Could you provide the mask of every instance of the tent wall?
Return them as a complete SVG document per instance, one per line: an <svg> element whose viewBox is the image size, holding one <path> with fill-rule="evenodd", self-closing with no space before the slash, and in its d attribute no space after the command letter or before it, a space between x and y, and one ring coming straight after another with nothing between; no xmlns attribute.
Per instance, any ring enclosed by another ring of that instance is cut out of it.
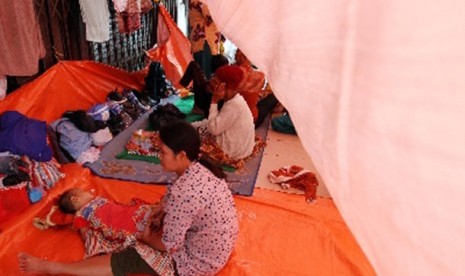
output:
<svg viewBox="0 0 465 276"><path fill-rule="evenodd" d="M465 256L465 218L463 214L465 207L465 128L463 122L465 106L465 2L458 0L436 1L411 0L371 1L367 0L329 1L302 0L288 1L266 0L249 1L237 0L223 1L205 0L219 29L240 48L257 66L265 71L276 95L289 111L298 133L344 218L379 275L464 275L465 265L461 256Z"/></svg>

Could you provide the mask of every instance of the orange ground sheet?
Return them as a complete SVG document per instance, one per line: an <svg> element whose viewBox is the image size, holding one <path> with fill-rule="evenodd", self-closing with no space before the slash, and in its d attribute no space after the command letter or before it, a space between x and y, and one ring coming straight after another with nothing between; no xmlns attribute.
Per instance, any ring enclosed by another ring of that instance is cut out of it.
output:
<svg viewBox="0 0 465 276"><path fill-rule="evenodd" d="M240 221L240 234L236 247L228 264L219 275L374 275L374 271L344 223L331 199L320 198L316 204L307 204L301 195L293 195L259 189L255 191L253 197L235 197ZM77 164L69 164L62 167L66 177L56 185L42 201L28 208L14 218L0 225L0 257L1 275L19 275L17 257L18 252L22 251L51 260L69 261L80 260L84 253L83 244L77 232L69 229L57 229L39 230L32 226L32 219L48 206L51 200L69 187L81 187L87 189L95 189L96 194L106 196L120 202L128 202L135 197L151 202L157 201L165 191L165 186L149 185L105 179L92 175L90 171Z"/></svg>
<svg viewBox="0 0 465 276"><path fill-rule="evenodd" d="M253 197L235 197L240 220L240 236L230 262L219 275L374 275L374 271L344 222L331 199L321 198L314 204L307 204L302 196L263 190L256 190ZM106 196L121 202L126 202L135 197L152 202L158 200L165 191L165 186L147 185L100 178L91 174L90 170L77 164L69 164L62 167L62 171L67 175L39 203L31 205L11 219L0 224L0 259L1 275L18 275L17 253L23 251L52 260L61 260L65 261L78 260L83 257L83 244L78 235L70 229L49 230L41 231L32 226L32 219L44 210L52 199L68 188L77 186L89 189L95 189L97 194ZM80 108L87 109L95 103L103 102L108 92L116 88L130 87L137 88L142 87L140 74L129 74L121 70L92 62L61 62L49 70L33 82L6 97L0 104L0 113L7 110L17 110L30 117L50 122L60 117L63 111Z"/></svg>

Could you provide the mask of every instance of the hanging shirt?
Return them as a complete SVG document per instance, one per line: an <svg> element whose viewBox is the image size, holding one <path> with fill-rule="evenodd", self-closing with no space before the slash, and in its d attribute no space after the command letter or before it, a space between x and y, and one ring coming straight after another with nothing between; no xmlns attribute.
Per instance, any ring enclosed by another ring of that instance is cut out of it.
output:
<svg viewBox="0 0 465 276"><path fill-rule="evenodd" d="M200 1L196 0L191 0L189 6L189 12L190 38L192 54L203 50L205 41L207 42L211 50L212 55L215 55L219 53L219 47L221 40L221 34L213 21L207 6Z"/></svg>
<svg viewBox="0 0 465 276"><path fill-rule="evenodd" d="M34 5L34 1L2 1L0 12L0 47L0 75L25 76L30 76L36 74L39 68L39 64L38 60L45 55L45 51L38 22L35 14Z"/></svg>
<svg viewBox="0 0 465 276"><path fill-rule="evenodd" d="M96 42L104 42L109 40L110 30L110 17L108 5L108 0L79 0L83 21L86 26L86 40Z"/></svg>

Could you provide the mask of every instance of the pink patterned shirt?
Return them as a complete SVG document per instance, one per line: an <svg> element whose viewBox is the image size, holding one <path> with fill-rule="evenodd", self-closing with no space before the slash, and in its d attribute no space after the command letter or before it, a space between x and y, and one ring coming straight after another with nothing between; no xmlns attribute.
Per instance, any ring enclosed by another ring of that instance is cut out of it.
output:
<svg viewBox="0 0 465 276"><path fill-rule="evenodd" d="M225 181L217 178L206 168L199 163L193 162L185 172L169 187L165 197L165 215L162 241L176 262L177 269L180 275L212 275L218 272L226 263L232 251L238 235L238 223L236 210L231 193Z"/></svg>

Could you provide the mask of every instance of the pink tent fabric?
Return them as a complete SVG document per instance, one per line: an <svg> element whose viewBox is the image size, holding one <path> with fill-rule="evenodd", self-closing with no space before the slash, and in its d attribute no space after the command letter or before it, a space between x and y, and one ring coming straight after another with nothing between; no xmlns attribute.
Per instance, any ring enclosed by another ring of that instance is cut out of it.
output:
<svg viewBox="0 0 465 276"><path fill-rule="evenodd" d="M34 9L34 1L30 0L20 0L16 1L2 1L0 11L0 75L29 76L38 73L38 62L45 54L39 26L37 21Z"/></svg>
<svg viewBox="0 0 465 276"><path fill-rule="evenodd" d="M462 257L465 253L465 218L462 213L465 208L465 125L461 123L465 110L465 2L457 0L435 1L406 0L374 1L359 0L339 1L333 0L325 1L303 0L286 1L266 0L246 1L236 0L224 1L204 0L208 5L218 28L242 50L268 77L278 99L288 108L305 148L310 155L348 225L379 275L462 275L465 269Z"/></svg>

